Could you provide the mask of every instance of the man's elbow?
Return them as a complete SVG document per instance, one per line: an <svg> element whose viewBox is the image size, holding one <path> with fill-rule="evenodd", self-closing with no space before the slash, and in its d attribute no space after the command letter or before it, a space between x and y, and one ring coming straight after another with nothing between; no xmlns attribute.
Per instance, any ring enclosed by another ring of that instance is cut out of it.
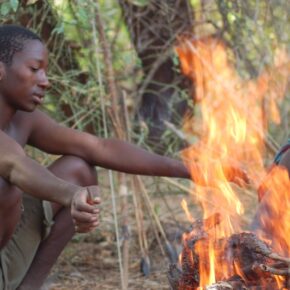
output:
<svg viewBox="0 0 290 290"><path fill-rule="evenodd" d="M1 169L0 173L2 177L8 181L13 184L13 182L15 175L18 175L18 171L23 167L22 165L25 159L26 159L26 155L23 149L19 146L19 147L14 148L13 152L6 154L3 158L1 162Z"/></svg>

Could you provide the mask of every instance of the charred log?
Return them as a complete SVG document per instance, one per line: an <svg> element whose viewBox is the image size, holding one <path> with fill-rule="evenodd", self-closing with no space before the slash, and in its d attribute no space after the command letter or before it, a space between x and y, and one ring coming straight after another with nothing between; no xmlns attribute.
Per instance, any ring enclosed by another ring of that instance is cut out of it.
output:
<svg viewBox="0 0 290 290"><path fill-rule="evenodd" d="M241 290L276 289L275 276L284 277L285 288L288 289L290 272L289 267L288 258L282 257L273 252L270 246L258 238L255 234L244 232L243 233L235 234L226 239L220 239L214 242L215 251L221 253L218 263L228 265L228 273L233 273L227 278L217 274L216 278L221 281L207 286L206 289L211 290L224 290L228 289ZM219 221L218 214L204 221L197 221L192 226L192 231L186 237L183 250L181 256L181 266L177 265L170 265L168 275L170 285L173 290L194 290L198 289L200 282L200 270L201 264L204 269L209 268L208 262L200 256L197 250L198 243L202 243L201 246L207 253L211 242L207 232L210 227ZM275 263L276 258L279 257L279 262Z"/></svg>

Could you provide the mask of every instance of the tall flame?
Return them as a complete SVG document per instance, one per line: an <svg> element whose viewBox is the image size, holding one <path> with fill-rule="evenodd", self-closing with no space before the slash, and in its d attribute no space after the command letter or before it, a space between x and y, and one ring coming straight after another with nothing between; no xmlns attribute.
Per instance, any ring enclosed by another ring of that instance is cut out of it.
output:
<svg viewBox="0 0 290 290"><path fill-rule="evenodd" d="M184 40L176 49L180 60L182 72L193 81L195 89L195 99L199 104L195 118L185 120L184 129L187 133L199 132L201 139L183 152L183 159L190 169L193 181L204 186L195 186L193 194L202 207L205 218L216 212L220 213L222 222L211 234L210 244L205 245L202 241L197 243L196 248L201 261L205 259L206 263L200 262L200 289L215 282L224 276L230 274L227 266L221 262L215 249L215 241L241 231L241 217L244 212L244 207L233 185L228 182L228 177L233 174L232 167L244 168L253 182L257 187L266 172L263 165L264 141L268 121L265 116L278 123L280 120L277 103L281 101L285 93L289 68L289 61L284 51L279 51L275 67L264 71L256 81L246 81L241 79L228 58L229 51L222 42L212 38L207 38L200 40ZM278 236L282 236L283 240L289 243L289 224L281 223ZM281 180L274 182L278 187L274 187L277 194L281 191L280 182L285 183L285 188L289 187L289 180L283 175ZM201 166L202 172L196 170L196 161ZM288 240L283 236L288 234ZM287 244L288 253L289 255L289 244ZM289 196L289 189L285 194ZM276 78L278 73L281 78Z"/></svg>

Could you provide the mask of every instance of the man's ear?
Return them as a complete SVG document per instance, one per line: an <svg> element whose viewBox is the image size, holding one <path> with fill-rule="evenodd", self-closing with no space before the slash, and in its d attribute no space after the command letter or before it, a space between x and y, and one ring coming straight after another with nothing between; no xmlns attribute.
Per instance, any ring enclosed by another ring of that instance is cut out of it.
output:
<svg viewBox="0 0 290 290"><path fill-rule="evenodd" d="M6 68L4 63L0 61L0 81L3 79L6 73Z"/></svg>

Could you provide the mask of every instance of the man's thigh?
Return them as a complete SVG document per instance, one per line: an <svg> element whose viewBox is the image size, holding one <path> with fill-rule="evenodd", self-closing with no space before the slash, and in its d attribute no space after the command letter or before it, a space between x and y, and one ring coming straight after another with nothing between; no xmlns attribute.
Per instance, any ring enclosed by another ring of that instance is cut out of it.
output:
<svg viewBox="0 0 290 290"><path fill-rule="evenodd" d="M20 221L12 237L6 246L1 250L0 255L1 262L0 267L1 271L0 276L0 290L14 290L21 282L29 268L41 241L47 233L46 229L51 226L52 220L49 220L51 209L45 212L43 206L43 202L28 195L23 195L23 210Z"/></svg>
<svg viewBox="0 0 290 290"><path fill-rule="evenodd" d="M12 238L4 248L0 251L0 290L14 290L20 284L31 265L33 259L38 249L40 242L48 236L53 223L53 219L55 215L63 206L46 201L41 201L28 195L24 195L23 199L24 211L21 216L21 220L18 225ZM79 158L71 156L63 156L54 162L48 169L57 176L69 182L83 186L88 185L96 184L96 171L85 162Z"/></svg>

